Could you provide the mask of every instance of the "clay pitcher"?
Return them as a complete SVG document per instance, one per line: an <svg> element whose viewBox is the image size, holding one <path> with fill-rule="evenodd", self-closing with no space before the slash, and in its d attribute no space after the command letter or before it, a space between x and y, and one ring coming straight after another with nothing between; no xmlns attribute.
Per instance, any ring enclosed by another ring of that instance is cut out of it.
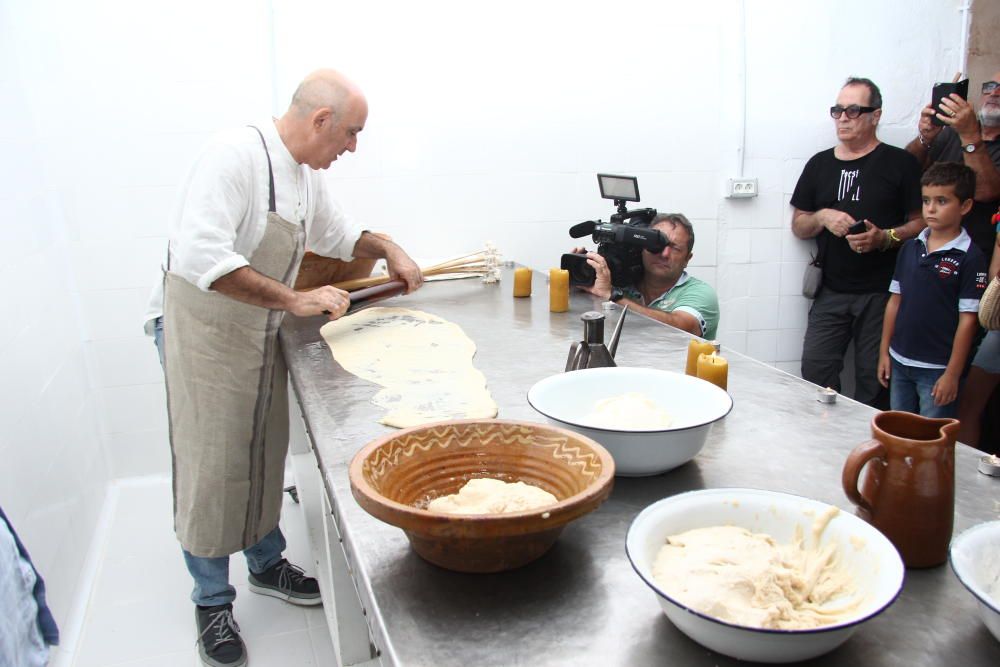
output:
<svg viewBox="0 0 1000 667"><path fill-rule="evenodd" d="M848 499L857 506L856 514L876 527L895 545L907 567L919 568L939 565L947 560L954 519L954 451L959 422L954 419L933 419L906 412L890 411L877 414L870 425L874 439L857 446L848 457L843 470L842 483ZM866 473L859 492L858 485L859 475L867 462Z"/></svg>

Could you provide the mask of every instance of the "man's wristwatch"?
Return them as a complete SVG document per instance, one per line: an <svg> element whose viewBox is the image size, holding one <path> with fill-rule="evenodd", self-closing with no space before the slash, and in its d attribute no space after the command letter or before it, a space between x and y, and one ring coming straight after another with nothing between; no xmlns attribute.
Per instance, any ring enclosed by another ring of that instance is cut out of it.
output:
<svg viewBox="0 0 1000 667"><path fill-rule="evenodd" d="M982 142L980 141L976 141L962 146L964 152L969 153L973 153L978 149Z"/></svg>
<svg viewBox="0 0 1000 667"><path fill-rule="evenodd" d="M901 245L903 241L898 235L895 228L890 228L887 232L887 236L890 240L889 247L890 248Z"/></svg>
<svg viewBox="0 0 1000 667"><path fill-rule="evenodd" d="M610 296L609 300L613 302L617 302L625 296L623 290L618 287L612 287Z"/></svg>

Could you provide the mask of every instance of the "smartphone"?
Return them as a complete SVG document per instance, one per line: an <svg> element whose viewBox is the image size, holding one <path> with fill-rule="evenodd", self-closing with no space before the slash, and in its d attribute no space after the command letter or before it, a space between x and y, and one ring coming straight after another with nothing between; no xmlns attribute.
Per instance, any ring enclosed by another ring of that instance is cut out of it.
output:
<svg viewBox="0 0 1000 667"><path fill-rule="evenodd" d="M941 98L946 97L953 93L958 94L963 100L967 100L969 82L968 78L958 82L937 83L933 86L932 93L932 105L941 113L940 102ZM946 125L935 116L931 116L931 123L937 126L943 126Z"/></svg>
<svg viewBox="0 0 1000 667"><path fill-rule="evenodd" d="M854 223L847 231L847 235L852 235L864 233L867 229L864 220L859 220Z"/></svg>

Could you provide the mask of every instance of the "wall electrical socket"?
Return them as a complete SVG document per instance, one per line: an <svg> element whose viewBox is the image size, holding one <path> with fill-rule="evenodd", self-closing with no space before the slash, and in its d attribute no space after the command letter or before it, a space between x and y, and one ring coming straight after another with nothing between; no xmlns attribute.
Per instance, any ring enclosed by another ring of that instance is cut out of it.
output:
<svg viewBox="0 0 1000 667"><path fill-rule="evenodd" d="M728 183L727 198L749 198L758 196L758 180L755 178L745 178L741 179L729 179Z"/></svg>

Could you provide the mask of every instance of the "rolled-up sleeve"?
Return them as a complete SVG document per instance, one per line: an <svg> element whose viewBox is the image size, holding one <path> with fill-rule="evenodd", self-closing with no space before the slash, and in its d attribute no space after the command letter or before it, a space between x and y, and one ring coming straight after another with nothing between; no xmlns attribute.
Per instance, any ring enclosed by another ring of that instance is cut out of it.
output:
<svg viewBox="0 0 1000 667"><path fill-rule="evenodd" d="M343 210L340 204L331 195L321 177L317 174L314 182L316 193L316 203L315 214L308 235L308 247L312 252L327 257L344 260L352 260L355 245L365 229Z"/></svg>
<svg viewBox="0 0 1000 667"><path fill-rule="evenodd" d="M170 268L202 290L207 292L217 279L239 268L249 265L248 259L234 249L239 227L248 214L252 177L251 166L247 161L239 159L238 149L224 145L216 145L208 148L194 165L179 214L179 225L174 236L173 257L176 263Z"/></svg>

